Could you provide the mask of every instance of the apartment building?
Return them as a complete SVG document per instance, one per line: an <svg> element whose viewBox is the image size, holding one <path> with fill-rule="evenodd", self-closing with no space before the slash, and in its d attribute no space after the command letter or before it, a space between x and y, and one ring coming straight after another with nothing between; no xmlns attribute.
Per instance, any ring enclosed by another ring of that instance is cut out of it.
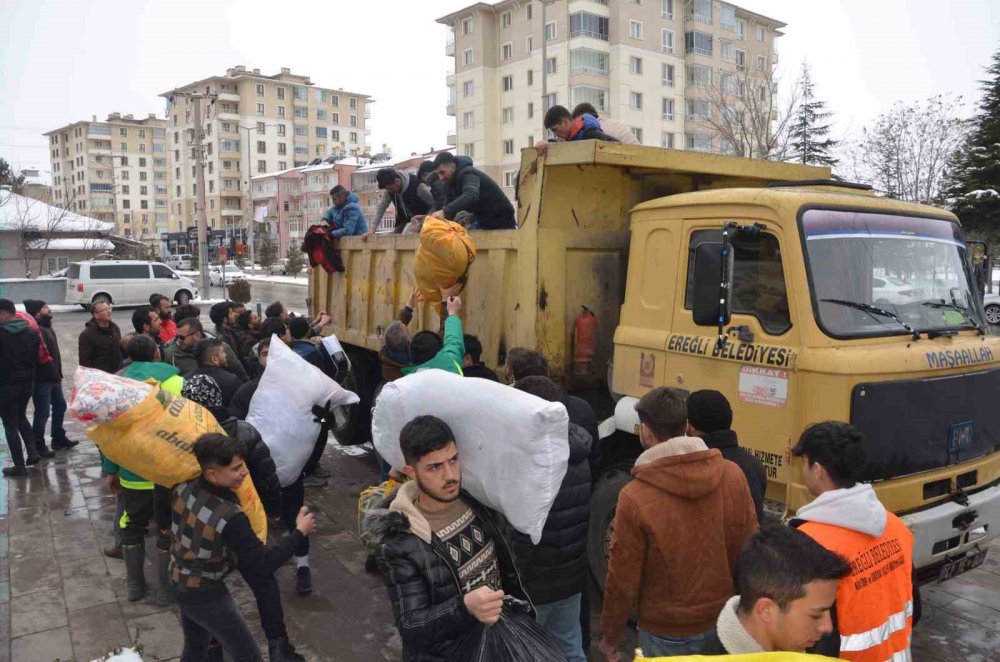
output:
<svg viewBox="0 0 1000 662"><path fill-rule="evenodd" d="M262 74L260 70L237 66L227 70L225 75L214 76L178 87L160 95L168 100L167 127L167 147L171 161L172 186L169 215L171 230L181 230L196 223L197 177L194 147L192 141L194 124L192 92L207 95L210 99L203 102L206 166L206 209L209 228L249 227L252 207L248 186L251 177L303 167L312 161L332 155L354 155L367 153L369 106L371 100L368 95L315 86L308 76L292 73L287 67L272 75Z"/></svg>
<svg viewBox="0 0 1000 662"><path fill-rule="evenodd" d="M350 189L356 171L368 163L367 159L355 157L339 159L331 157L320 162L285 170L252 176L252 196L254 215L256 222L266 224L268 231L277 238L279 254L284 258L289 246L299 246L308 227L320 223L323 216L332 203L329 196L330 189L339 184Z"/></svg>
<svg viewBox="0 0 1000 662"><path fill-rule="evenodd" d="M449 95L447 112L456 118L456 132L448 138L460 154L470 156L512 196L521 150L544 137L543 119L546 109L557 104L571 109L580 102L591 102L600 114L628 124L642 144L681 149L726 151L701 120L709 110L709 90L719 87L736 96L740 93L739 77L744 71L770 77L775 56L774 43L785 24L719 0L551 0L543 10L541 1L506 0L492 4L476 3L437 20L453 30L445 51L454 58L454 73L447 76ZM543 99L543 75L547 86Z"/></svg>
<svg viewBox="0 0 1000 662"><path fill-rule="evenodd" d="M114 225L114 234L137 240L154 249L158 246L160 233L167 232L170 176L166 143L166 121L152 115L139 119L129 114L111 113L104 122L98 122L95 115L91 120L72 123L44 134L49 141L52 183L51 203Z"/></svg>

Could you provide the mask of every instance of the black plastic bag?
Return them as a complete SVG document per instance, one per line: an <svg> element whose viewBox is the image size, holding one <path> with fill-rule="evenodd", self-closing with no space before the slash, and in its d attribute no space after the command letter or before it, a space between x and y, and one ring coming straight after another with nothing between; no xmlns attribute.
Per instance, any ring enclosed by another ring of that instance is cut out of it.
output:
<svg viewBox="0 0 1000 662"><path fill-rule="evenodd" d="M465 662L566 662L566 657L555 641L528 613L528 603L506 595L500 619L494 626L480 623L456 643L449 656L449 660Z"/></svg>

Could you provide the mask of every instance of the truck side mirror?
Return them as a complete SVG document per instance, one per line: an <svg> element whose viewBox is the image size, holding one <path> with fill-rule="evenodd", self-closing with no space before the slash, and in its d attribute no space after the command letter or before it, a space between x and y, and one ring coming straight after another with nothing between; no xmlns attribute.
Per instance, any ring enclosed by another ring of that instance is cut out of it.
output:
<svg viewBox="0 0 1000 662"><path fill-rule="evenodd" d="M694 258L694 281L692 303L694 323L700 326L719 326L729 324L732 316L731 287L733 264L733 254L732 247L722 242L703 242L696 247Z"/></svg>

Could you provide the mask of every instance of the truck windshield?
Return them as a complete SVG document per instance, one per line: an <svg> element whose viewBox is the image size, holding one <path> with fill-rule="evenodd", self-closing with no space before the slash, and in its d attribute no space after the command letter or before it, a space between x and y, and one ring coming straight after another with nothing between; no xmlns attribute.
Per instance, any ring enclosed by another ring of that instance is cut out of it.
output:
<svg viewBox="0 0 1000 662"><path fill-rule="evenodd" d="M802 213L802 226L814 305L820 326L827 334L837 338L904 334L911 332L944 332L984 326L981 307L977 304L973 279L966 246L959 225L947 220L852 211L812 209Z"/></svg>

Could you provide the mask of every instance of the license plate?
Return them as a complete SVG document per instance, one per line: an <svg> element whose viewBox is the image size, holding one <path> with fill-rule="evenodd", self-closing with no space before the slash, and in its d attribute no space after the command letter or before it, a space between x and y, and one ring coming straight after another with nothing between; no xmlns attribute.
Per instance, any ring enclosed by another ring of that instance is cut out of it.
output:
<svg viewBox="0 0 1000 662"><path fill-rule="evenodd" d="M942 582L977 567L983 563L987 555L987 549L978 550L968 552L965 557L946 563L940 570L938 581Z"/></svg>
<svg viewBox="0 0 1000 662"><path fill-rule="evenodd" d="M974 425L972 421L952 424L949 429L948 444L947 450L949 454L956 454L971 448L973 439Z"/></svg>

